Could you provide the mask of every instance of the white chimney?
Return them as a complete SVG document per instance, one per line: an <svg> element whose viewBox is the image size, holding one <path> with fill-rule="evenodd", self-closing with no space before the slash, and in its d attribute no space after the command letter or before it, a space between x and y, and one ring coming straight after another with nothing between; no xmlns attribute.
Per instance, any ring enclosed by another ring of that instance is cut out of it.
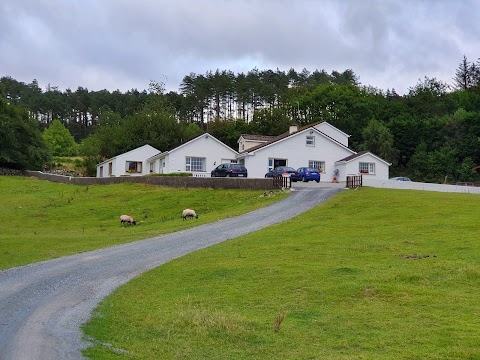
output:
<svg viewBox="0 0 480 360"><path fill-rule="evenodd" d="M298 131L298 126L296 125L291 125L289 128L289 134L293 134L291 133Z"/></svg>

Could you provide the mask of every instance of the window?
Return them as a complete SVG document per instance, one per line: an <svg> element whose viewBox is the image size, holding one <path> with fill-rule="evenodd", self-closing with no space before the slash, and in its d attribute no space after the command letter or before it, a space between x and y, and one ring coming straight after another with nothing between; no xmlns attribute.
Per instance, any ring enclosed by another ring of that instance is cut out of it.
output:
<svg viewBox="0 0 480 360"><path fill-rule="evenodd" d="M131 173L142 173L142 162L128 161L126 163L126 172Z"/></svg>
<svg viewBox="0 0 480 360"><path fill-rule="evenodd" d="M375 172L375 163L359 163L359 172L363 174L374 174Z"/></svg>
<svg viewBox="0 0 480 360"><path fill-rule="evenodd" d="M206 160L205 158L191 157L186 157L186 165L185 170L188 171L206 171Z"/></svg>
<svg viewBox="0 0 480 360"><path fill-rule="evenodd" d="M325 170L325 162L323 161L309 160L308 165L310 168L314 168L319 170L319 172L324 172Z"/></svg>
<svg viewBox="0 0 480 360"><path fill-rule="evenodd" d="M306 136L306 145L309 146L315 146L315 137L313 136Z"/></svg>
<svg viewBox="0 0 480 360"><path fill-rule="evenodd" d="M150 165L150 173L154 173L154 167L155 163L153 162L151 162Z"/></svg>

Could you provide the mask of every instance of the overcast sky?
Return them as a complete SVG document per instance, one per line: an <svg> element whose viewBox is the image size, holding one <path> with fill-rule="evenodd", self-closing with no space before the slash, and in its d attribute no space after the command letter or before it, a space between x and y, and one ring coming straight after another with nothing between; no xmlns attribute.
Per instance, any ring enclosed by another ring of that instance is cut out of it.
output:
<svg viewBox="0 0 480 360"><path fill-rule="evenodd" d="M167 90L177 91L184 76L192 73L201 74L218 69L245 73L254 68L288 71L291 67L300 72L303 68L310 70L343 71L350 68L358 75L362 85L370 85L384 90L395 88L399 94L404 94L426 76L451 84L454 74L464 55L473 62L480 58L480 1L472 0L205 0L0 0L0 76L10 76L27 84L36 78L44 90L48 83L61 89L83 87L93 90L147 90L150 80L165 83Z"/></svg>

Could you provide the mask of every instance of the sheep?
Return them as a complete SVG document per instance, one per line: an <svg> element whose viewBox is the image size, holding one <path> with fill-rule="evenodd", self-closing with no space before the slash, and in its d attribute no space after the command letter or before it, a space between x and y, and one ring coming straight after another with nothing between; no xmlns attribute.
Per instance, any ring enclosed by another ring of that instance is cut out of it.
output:
<svg viewBox="0 0 480 360"><path fill-rule="evenodd" d="M120 218L121 225L125 223L127 224L131 224L136 225L136 222L131 216L127 215L121 215Z"/></svg>
<svg viewBox="0 0 480 360"><path fill-rule="evenodd" d="M183 209L182 216L183 220L186 220L188 218L192 218L194 217L198 219L198 216L194 210L190 209L185 209L184 211Z"/></svg>

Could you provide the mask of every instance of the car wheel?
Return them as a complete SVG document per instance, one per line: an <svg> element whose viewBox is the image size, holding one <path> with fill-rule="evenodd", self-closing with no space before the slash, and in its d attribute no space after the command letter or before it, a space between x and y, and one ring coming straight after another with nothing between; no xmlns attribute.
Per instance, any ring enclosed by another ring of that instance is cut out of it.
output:
<svg viewBox="0 0 480 360"><path fill-rule="evenodd" d="M321 182L319 181L321 180L316 180L317 183Z"/></svg>
<svg viewBox="0 0 480 360"><path fill-rule="evenodd" d="M231 175L230 174L226 174L226 177L230 177Z"/></svg>

